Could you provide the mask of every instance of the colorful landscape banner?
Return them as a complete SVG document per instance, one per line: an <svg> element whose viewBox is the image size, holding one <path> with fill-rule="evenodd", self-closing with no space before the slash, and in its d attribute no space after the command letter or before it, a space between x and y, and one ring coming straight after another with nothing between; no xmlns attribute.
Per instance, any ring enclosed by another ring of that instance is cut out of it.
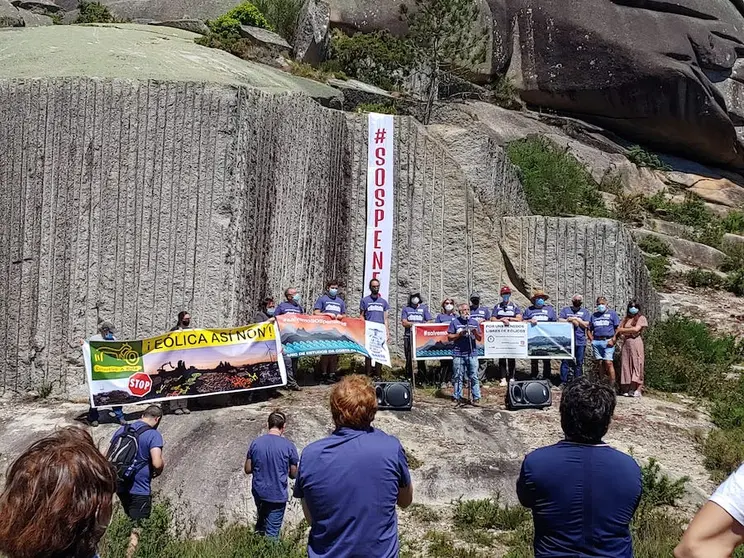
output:
<svg viewBox="0 0 744 558"><path fill-rule="evenodd" d="M198 397L220 393L235 392L278 387L286 384L286 376L276 324L265 322L248 326L228 329L197 329L173 331L156 337L131 341L89 341L82 345L92 407L96 407Z"/></svg>
<svg viewBox="0 0 744 558"><path fill-rule="evenodd" d="M387 366L391 366L385 325L367 321L361 318L346 318L338 320L326 315L284 314L276 317L285 353L292 358L306 356L357 353L370 358Z"/></svg>
<svg viewBox="0 0 744 558"><path fill-rule="evenodd" d="M483 341L477 344L478 358L484 358L563 359L573 359L574 341L572 324L563 322L543 322L533 326L525 322L512 324L507 327L497 322L485 322L480 324ZM434 359L439 360L448 360L452 358L453 343L448 340L447 333L448 324L439 324L430 323L412 326L412 340L416 360Z"/></svg>

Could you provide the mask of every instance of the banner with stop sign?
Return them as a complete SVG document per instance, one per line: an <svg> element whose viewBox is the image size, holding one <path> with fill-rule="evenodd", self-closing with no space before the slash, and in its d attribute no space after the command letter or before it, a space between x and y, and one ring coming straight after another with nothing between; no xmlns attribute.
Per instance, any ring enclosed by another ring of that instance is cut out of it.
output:
<svg viewBox="0 0 744 558"><path fill-rule="evenodd" d="M229 329L190 329L173 331L159 336L140 340L112 341L88 341L82 345L92 407L96 407L199 397L208 395L279 387L286 384L286 374L278 330L274 323L264 323Z"/></svg>

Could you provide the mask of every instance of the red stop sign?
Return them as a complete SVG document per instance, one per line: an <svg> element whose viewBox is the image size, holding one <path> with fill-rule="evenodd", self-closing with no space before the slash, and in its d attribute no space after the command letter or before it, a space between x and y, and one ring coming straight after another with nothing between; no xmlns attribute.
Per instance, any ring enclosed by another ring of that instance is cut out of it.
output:
<svg viewBox="0 0 744 558"><path fill-rule="evenodd" d="M138 397L142 397L148 394L152 387L152 381L147 374L140 372L130 376L128 384L128 389L131 394Z"/></svg>

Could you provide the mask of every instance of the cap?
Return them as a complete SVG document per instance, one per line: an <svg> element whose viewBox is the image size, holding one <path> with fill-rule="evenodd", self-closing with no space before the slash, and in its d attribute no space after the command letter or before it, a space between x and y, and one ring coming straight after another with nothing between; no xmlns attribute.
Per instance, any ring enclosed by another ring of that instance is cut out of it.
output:
<svg viewBox="0 0 744 558"><path fill-rule="evenodd" d="M511 290L509 286L503 286L500 290L500 295L509 294L511 294Z"/></svg>
<svg viewBox="0 0 744 558"><path fill-rule="evenodd" d="M480 294L476 292L471 293L471 294L469 298L471 299L476 298L480 299Z"/></svg>
<svg viewBox="0 0 744 558"><path fill-rule="evenodd" d="M99 324L98 329L100 331L102 331L107 330L112 333L115 333L115 329L112 323L107 321L104 321Z"/></svg>
<svg viewBox="0 0 744 558"><path fill-rule="evenodd" d="M537 298L542 298L547 300L550 297L541 289L536 289L534 290L530 300L534 300Z"/></svg>

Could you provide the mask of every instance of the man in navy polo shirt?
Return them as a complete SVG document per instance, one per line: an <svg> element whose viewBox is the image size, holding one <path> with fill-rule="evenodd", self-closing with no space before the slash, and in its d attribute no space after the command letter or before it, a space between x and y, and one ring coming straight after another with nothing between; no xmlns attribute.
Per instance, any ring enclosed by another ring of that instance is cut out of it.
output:
<svg viewBox="0 0 744 558"><path fill-rule="evenodd" d="M273 317L285 314L305 314L304 308L300 305L301 297L296 288L291 287L284 290L285 300L275 307ZM292 390L296 391L300 389L296 381L296 374L299 358L290 358L284 355L285 366L287 377L287 387Z"/></svg>
<svg viewBox="0 0 744 558"><path fill-rule="evenodd" d="M404 328L404 348L406 363L406 371L408 378L413 378L413 356L414 350L412 346L412 332L411 327L415 324L421 324L432 321L432 317L428 308L422 301L420 293L413 293L409 296L407 305L402 309L401 316L401 323ZM419 360L417 363L417 373L420 378L426 377L426 368L425 361Z"/></svg>
<svg viewBox="0 0 744 558"><path fill-rule="evenodd" d="M454 388L453 398L458 404L462 402L463 379L466 374L470 380L472 402L477 405L481 396L479 387L478 370L478 363L476 342L482 340L482 336L479 322L470 316L470 308L467 303L461 303L459 307L459 317L450 322L447 330L449 340L454 342L453 354Z"/></svg>
<svg viewBox="0 0 744 558"><path fill-rule="evenodd" d="M360 302L360 315L367 321L384 324L388 332L388 317L389 303L379 294L380 286L380 282L376 279L372 279L369 283L370 295L363 298ZM370 376L372 372L372 361L368 356L365 360L365 375ZM382 364L376 361L374 369L374 377L381 377Z"/></svg>
<svg viewBox="0 0 744 558"><path fill-rule="evenodd" d="M396 504L402 508L408 507L413 499L413 489L405 453L398 439L370 426L377 412L377 399L374 387L368 377L350 374L331 388L330 405L335 428L331 436L309 444L302 452L297 480L294 489L294 497L301 498L304 515L311 527L308 542L308 558L398 558L399 550Z"/></svg>
<svg viewBox="0 0 744 558"><path fill-rule="evenodd" d="M470 317L478 322L479 324L490 319L491 315L489 308L481 305L481 298L479 293L473 292L470 296ZM483 359L479 359L478 374L479 381L485 381L486 379L487 371L489 360Z"/></svg>
<svg viewBox="0 0 744 558"><path fill-rule="evenodd" d="M341 320L346 316L346 306L344 300L339 297L339 281L332 280L327 283L327 291L315 302L313 313L315 315L326 315L334 319ZM338 365L338 355L324 355L320 357L319 366L322 382L330 384L337 381L336 373Z"/></svg>
<svg viewBox="0 0 744 558"><path fill-rule="evenodd" d="M522 312L518 305L511 300L511 289L507 286L503 286L500 291L500 295L503 299L493 309L491 315L491 321L499 321L508 326L510 322L518 322L522 320ZM507 385L507 381L513 379L515 375L516 359L499 358L498 362L501 379L500 384L503 387Z"/></svg>
<svg viewBox="0 0 744 558"><path fill-rule="evenodd" d="M600 558L633 558L630 524L641 497L641 469L632 457L608 446L602 440L608 429L615 409L616 399L613 389L603 383L594 383L583 376L569 383L564 389L560 405L561 426L566 437L562 442L533 451L525 457L517 483L517 494L521 504L532 510L535 530L534 541L534 558L568 558L589 556Z"/></svg>
<svg viewBox="0 0 744 558"><path fill-rule="evenodd" d="M567 322L572 324L574 329L574 360L562 360L560 369L561 381L564 385L573 379L581 376L583 372L583 365L585 353L586 339L586 331L589 326L589 322L591 315L588 309L582 307L583 303L583 297L579 294L575 294L572 298L571 306L567 306L562 309L559 315L559 321Z"/></svg>
<svg viewBox="0 0 744 558"><path fill-rule="evenodd" d="M557 321L557 316L553 306L547 304L548 296L543 290L538 289L533 292L531 299L532 305L523 311L523 319L530 322L533 327L541 322L553 322ZM538 377L539 373L538 361L542 360L543 366L543 379L550 380L551 376L551 364L549 359L532 359L531 362L531 375L533 379Z"/></svg>
<svg viewBox="0 0 744 558"><path fill-rule="evenodd" d="M252 441L248 451L244 467L245 474L252 475L252 492L257 509L256 532L263 534L270 538L278 540L288 499L287 478L296 478L299 459L295 445L284 437L286 425L286 416L281 411L273 411L268 418L268 433Z"/></svg>
<svg viewBox="0 0 744 558"><path fill-rule="evenodd" d="M619 318L615 311L608 308L606 298L602 296L597 298L596 311L590 316L589 327L594 357L599 362L599 374L606 373L611 385L615 385L614 355L616 338L616 331L620 322Z"/></svg>

